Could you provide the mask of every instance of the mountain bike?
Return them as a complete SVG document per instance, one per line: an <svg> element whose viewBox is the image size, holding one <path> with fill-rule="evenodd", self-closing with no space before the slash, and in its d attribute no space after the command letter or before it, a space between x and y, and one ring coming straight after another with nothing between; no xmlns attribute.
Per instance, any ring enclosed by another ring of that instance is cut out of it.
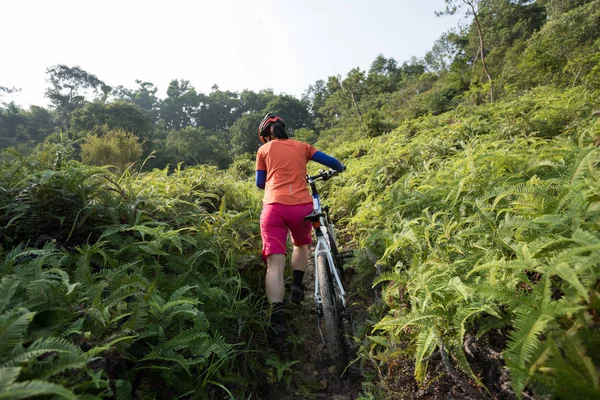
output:
<svg viewBox="0 0 600 400"><path fill-rule="evenodd" d="M321 205L319 194L316 187L316 182L320 180L325 181L338 173L333 170L324 171L319 169L319 175L307 176L307 181L311 189L313 200L313 210L310 215L306 216L305 220L311 222L316 241L314 253L315 261L315 286L314 291L315 307L310 311L317 316L317 323L323 344L326 345L333 360L338 374L342 375L348 363L347 328L350 324L350 313L346 300L346 294L342 282L344 261L352 256L352 251L339 251L335 237L334 226L329 216L329 207Z"/></svg>

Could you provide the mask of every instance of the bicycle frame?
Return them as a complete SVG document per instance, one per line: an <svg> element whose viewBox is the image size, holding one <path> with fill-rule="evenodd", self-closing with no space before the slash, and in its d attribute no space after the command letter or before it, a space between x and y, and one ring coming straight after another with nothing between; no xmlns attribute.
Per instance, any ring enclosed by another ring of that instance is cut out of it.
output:
<svg viewBox="0 0 600 400"><path fill-rule="evenodd" d="M311 188L313 200L313 211L311 220L316 238L314 257L315 270L318 266L317 259L320 254L324 254L327 258L331 275L334 279L337 292L344 308L346 308L345 292L333 258L329 241L328 229L332 229L327 212L322 207L318 191L315 182L318 180L325 180L334 175L334 171L328 171L324 172L320 171L319 175L311 177L307 175L307 181ZM314 291L315 300L318 310L322 309L322 301L319 290L319 276L318 271L315 271L315 286ZM333 232L331 232L331 239L336 240L333 236Z"/></svg>

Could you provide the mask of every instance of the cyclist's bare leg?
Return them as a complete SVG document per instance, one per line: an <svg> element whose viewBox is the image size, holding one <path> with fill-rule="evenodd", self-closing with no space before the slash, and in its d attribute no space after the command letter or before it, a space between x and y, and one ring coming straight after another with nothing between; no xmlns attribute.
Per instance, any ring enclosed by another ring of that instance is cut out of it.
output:
<svg viewBox="0 0 600 400"><path fill-rule="evenodd" d="M305 271L308 263L309 252L308 249L308 245L304 245L298 246L294 245L292 254L291 263L293 270Z"/></svg>
<svg viewBox="0 0 600 400"><path fill-rule="evenodd" d="M269 303L283 302L285 291L284 280L285 258L285 254L273 254L267 256L267 271L265 281L266 292Z"/></svg>

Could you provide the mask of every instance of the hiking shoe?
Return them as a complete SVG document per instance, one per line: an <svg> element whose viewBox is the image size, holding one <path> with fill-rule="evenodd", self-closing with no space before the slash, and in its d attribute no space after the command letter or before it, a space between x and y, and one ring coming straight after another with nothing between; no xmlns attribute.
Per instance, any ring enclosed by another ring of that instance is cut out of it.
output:
<svg viewBox="0 0 600 400"><path fill-rule="evenodd" d="M292 284L290 288L291 296L290 294L291 299L291 303L292 302L296 304L300 304L304 299L304 289L303 287L298 285Z"/></svg>
<svg viewBox="0 0 600 400"><path fill-rule="evenodd" d="M285 336L286 330L285 325L278 323L272 323L269 328L268 337L269 343L274 346L281 347L285 342Z"/></svg>

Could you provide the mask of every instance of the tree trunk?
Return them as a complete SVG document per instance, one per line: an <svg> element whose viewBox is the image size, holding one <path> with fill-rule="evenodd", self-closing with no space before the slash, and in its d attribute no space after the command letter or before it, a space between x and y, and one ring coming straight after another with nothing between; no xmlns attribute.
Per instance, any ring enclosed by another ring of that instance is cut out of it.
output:
<svg viewBox="0 0 600 400"><path fill-rule="evenodd" d="M463 0L463 2L469 6L474 16L474 19L477 27L479 39L479 52L481 59L483 68L486 75L488 79L490 86L490 102L493 104L494 100L493 81L485 62L484 49L484 43L483 34L476 10L474 4L472 0Z"/></svg>
<svg viewBox="0 0 600 400"><path fill-rule="evenodd" d="M362 114L358 105L354 94L353 91L346 86L342 83L341 84L342 88L350 93L351 99L359 117L359 120L365 131L365 134L369 135L368 129L363 119Z"/></svg>
<svg viewBox="0 0 600 400"><path fill-rule="evenodd" d="M362 123L362 114L360 110L356 101L355 96L352 90L348 88L349 87L343 85L343 83L342 82L342 87L350 93L353 104L359 116L359 118L361 121Z"/></svg>

